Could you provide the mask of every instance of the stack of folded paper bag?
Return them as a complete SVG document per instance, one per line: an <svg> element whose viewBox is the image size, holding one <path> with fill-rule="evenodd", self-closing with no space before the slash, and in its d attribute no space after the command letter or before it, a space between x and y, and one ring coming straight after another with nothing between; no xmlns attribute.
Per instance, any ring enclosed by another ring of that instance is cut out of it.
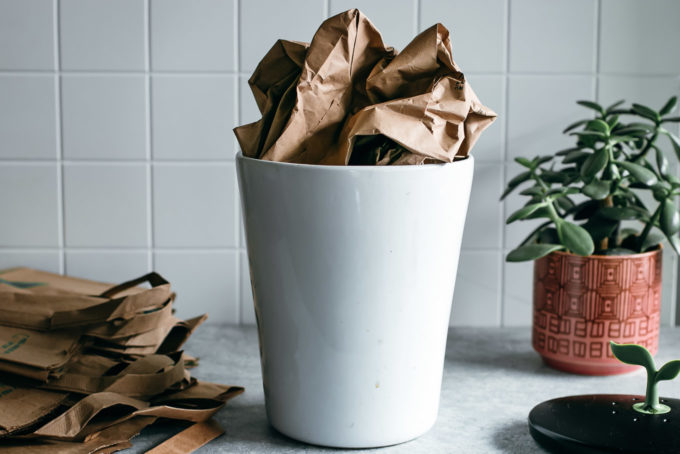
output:
<svg viewBox="0 0 680 454"><path fill-rule="evenodd" d="M158 274L152 273L116 286L24 268L0 271L0 451L5 452L95 453L113 452L130 446L129 440L160 417L199 423L208 420L231 398L243 392L241 387L203 382L192 377L187 369L196 365L197 359L182 353L182 346L206 315L182 321L173 315L174 294L169 283Z"/></svg>

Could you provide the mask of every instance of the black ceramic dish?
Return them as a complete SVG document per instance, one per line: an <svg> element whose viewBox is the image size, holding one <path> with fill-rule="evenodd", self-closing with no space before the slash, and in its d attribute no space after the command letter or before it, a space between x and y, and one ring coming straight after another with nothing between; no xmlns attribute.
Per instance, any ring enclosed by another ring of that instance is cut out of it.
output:
<svg viewBox="0 0 680 454"><path fill-rule="evenodd" d="M633 409L633 405L645 401L645 396L607 394L562 397L544 402L533 408L529 415L529 427L532 436L540 445L554 453L586 454L617 453L646 454L680 454L680 400L661 398L660 402L672 408L670 412L663 414L644 414Z"/></svg>

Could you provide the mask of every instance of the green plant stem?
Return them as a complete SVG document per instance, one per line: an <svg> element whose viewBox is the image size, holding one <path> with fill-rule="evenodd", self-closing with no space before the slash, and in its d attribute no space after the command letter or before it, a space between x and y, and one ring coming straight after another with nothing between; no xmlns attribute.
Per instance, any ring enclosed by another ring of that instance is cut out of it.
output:
<svg viewBox="0 0 680 454"><path fill-rule="evenodd" d="M657 223L660 217L663 205L663 202L661 202L655 211L653 215L649 221L645 226L638 240L638 252L642 252L642 246L644 243L646 238L650 232L652 227Z"/></svg>
<svg viewBox="0 0 680 454"><path fill-rule="evenodd" d="M642 150L630 159L634 162L636 162L645 156L657 139L659 134L658 130L658 126L657 124L657 128L652 136L648 140Z"/></svg>
<svg viewBox="0 0 680 454"><path fill-rule="evenodd" d="M659 410L660 405L659 404L658 383L655 376L656 372L655 371L647 370L647 383L645 399L645 409L652 412Z"/></svg>
<svg viewBox="0 0 680 454"><path fill-rule="evenodd" d="M551 200L545 200L546 206L547 207L549 212L549 216L553 223L557 224L561 218L560 217L558 213Z"/></svg>

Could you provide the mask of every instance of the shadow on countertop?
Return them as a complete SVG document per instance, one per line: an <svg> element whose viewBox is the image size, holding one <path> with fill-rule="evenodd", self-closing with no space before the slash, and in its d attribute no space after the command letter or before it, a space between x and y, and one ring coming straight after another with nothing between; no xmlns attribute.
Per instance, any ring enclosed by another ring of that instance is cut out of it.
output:
<svg viewBox="0 0 680 454"><path fill-rule="evenodd" d="M449 332L446 353L446 362L453 362L459 367L465 365L478 369L499 370L521 372L549 376L563 376L563 373L550 368L544 364L539 355L533 350L529 336L524 329L492 329L452 328ZM530 327L525 329L530 332Z"/></svg>
<svg viewBox="0 0 680 454"><path fill-rule="evenodd" d="M493 442L496 448L501 452L508 454L530 454L534 453L539 454L548 452L538 445L531 436L529 430L527 422L525 421L516 420L496 430L493 436Z"/></svg>

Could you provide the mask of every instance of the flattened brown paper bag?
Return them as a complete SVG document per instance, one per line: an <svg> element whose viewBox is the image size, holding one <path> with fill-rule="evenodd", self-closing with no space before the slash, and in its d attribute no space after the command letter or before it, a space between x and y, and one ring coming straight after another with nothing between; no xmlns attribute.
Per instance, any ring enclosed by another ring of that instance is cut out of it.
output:
<svg viewBox="0 0 680 454"><path fill-rule="evenodd" d="M185 378L184 362L180 351L169 355L148 355L129 364L123 363L117 363L106 358L94 355L83 355L74 362L62 376L43 385L47 389L78 392L84 394L88 394L106 391L118 393L128 396L139 398L146 398L160 394ZM111 370L122 369L119 373L112 374Z"/></svg>
<svg viewBox="0 0 680 454"><path fill-rule="evenodd" d="M148 310L163 306L171 296L170 284L158 274L152 273L113 287L105 284L24 268L18 268L0 273L0 324L38 330L48 330L73 327L118 320L130 320L142 310ZM137 286L148 281L152 286L151 290Z"/></svg>
<svg viewBox="0 0 680 454"><path fill-rule="evenodd" d="M27 439L4 441L1 453L6 454L89 454L109 452L114 452L131 446L129 440L138 434L141 430L156 421L156 417L135 417L111 426L86 437L84 442L78 442L43 440Z"/></svg>
<svg viewBox="0 0 680 454"><path fill-rule="evenodd" d="M30 436L50 439L75 441L84 439L93 433L136 416L149 416L197 422L206 421L225 405L227 401L243 392L243 388L203 382L199 381L193 386L194 390L173 394L153 404L116 393L108 392L95 393L85 397L63 413L35 431ZM180 398L175 396L192 396Z"/></svg>
<svg viewBox="0 0 680 454"><path fill-rule="evenodd" d="M35 424L54 410L67 398L67 394L30 388L20 387L5 383L0 382L0 438L29 427Z"/></svg>
<svg viewBox="0 0 680 454"><path fill-rule="evenodd" d="M63 368L77 352L80 346L79 342L80 334L77 330L69 331L42 332L6 326L0 326L0 372L7 372L36 380L45 381L53 377L60 376L63 372Z"/></svg>
<svg viewBox="0 0 680 454"><path fill-rule="evenodd" d="M310 45L288 41L278 41L257 67L249 82L262 116L261 121L235 128L235 133L245 156L267 160L311 164L345 165L352 164L420 164L428 162L447 162L466 157L482 131L495 120L496 114L481 103L453 59L448 31L440 24L434 25L420 34L399 54L383 43L381 35L363 13L354 9L327 19L317 31ZM355 147L355 142L368 136L374 137L377 143L370 147ZM386 141L393 144L387 158L374 151ZM368 154L357 157L353 153Z"/></svg>

